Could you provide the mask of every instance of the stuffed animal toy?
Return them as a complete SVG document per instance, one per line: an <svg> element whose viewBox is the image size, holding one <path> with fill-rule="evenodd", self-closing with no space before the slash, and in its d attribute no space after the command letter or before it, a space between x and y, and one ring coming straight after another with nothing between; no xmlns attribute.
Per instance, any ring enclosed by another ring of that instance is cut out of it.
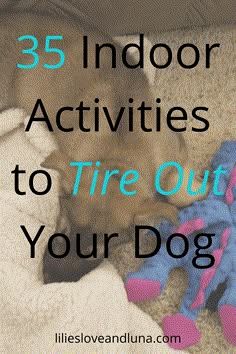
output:
<svg viewBox="0 0 236 354"><path fill-rule="evenodd" d="M182 209L179 214L179 225L177 229L167 221L162 222L158 229L163 238L174 231L186 235L189 242L189 252L183 258L174 258L170 256L165 247L161 248L159 253L147 259L141 268L136 272L128 274L125 286L129 301L137 302L152 299L160 294L166 284L170 271L177 267L183 267L188 273L189 284L180 307L179 313L167 316L163 320L163 330L165 335L179 335L182 343L171 343L171 348L182 349L200 342L201 334L195 323L198 314L204 307L210 295L222 282L226 282L226 289L218 305L218 311L225 338L232 344L236 346L236 141L230 141L222 144L220 149L213 159L212 164L213 170L220 165L229 173L222 174L219 183L219 190L223 192L219 197L212 190L204 201L195 202L189 207ZM206 237L200 235L198 242L202 247L198 254L198 265L205 267L209 261L209 255L213 256L213 266L206 268L196 268L193 264L193 260L196 255L196 231L213 235L210 246L206 244ZM183 239L177 237L173 243L173 253L181 255L183 247Z"/></svg>

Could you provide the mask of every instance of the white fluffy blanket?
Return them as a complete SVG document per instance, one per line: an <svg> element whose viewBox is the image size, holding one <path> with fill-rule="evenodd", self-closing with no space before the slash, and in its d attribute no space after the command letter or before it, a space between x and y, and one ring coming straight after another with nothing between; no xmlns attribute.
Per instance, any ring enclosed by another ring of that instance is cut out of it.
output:
<svg viewBox="0 0 236 354"><path fill-rule="evenodd" d="M0 352L17 354L42 353L156 353L168 354L173 351L164 344L101 344L97 343L83 344L55 344L55 333L67 332L67 334L80 335L83 331L84 335L121 335L128 332L133 335L151 335L155 337L162 334L161 329L149 316L132 304L128 303L122 280L109 262L105 262L98 268L76 283L65 283L44 285L42 281L42 260L48 237L55 231L56 219L59 212L59 206L57 193L58 183L58 176L56 172L50 173L53 178L53 189L45 196L34 196L28 187L28 174L40 168L40 164L48 153L55 148L55 144L47 131L43 127L32 129L27 134L24 130L24 123L27 119L25 113L18 109L12 109L0 114L0 154L2 158L1 167L0 196L1 226L0 291ZM36 234L39 226L45 224L46 228L36 247L36 258L31 260L29 245L20 227L23 223L31 233ZM21 189L27 189L26 196L19 196L14 191L14 181L12 172L17 164L26 171L26 175L21 175ZM37 180L38 186L43 181Z"/></svg>

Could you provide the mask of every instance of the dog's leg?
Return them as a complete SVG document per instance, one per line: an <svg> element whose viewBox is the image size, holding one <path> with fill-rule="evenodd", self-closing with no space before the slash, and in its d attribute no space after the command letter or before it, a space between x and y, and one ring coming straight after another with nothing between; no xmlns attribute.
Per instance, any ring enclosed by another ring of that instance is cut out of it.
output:
<svg viewBox="0 0 236 354"><path fill-rule="evenodd" d="M209 189L209 183L201 179L196 175L190 188L194 191L199 191L205 183L205 194L197 193L195 195L191 195L188 193L189 175L191 170L193 170L188 162L183 168L183 182L181 188L177 193L167 197L170 203L175 205L178 207L183 207L187 206L191 204L195 201L203 199L207 196ZM169 191L173 189L176 185L179 177L176 171L169 174L164 182L165 189Z"/></svg>

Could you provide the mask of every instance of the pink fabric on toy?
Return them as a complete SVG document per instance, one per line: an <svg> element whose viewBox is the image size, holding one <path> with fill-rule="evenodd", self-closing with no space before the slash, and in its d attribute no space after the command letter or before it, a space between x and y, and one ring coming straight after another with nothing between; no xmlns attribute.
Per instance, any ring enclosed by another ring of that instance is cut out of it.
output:
<svg viewBox="0 0 236 354"><path fill-rule="evenodd" d="M126 290L127 294L128 300L134 302L139 302L152 299L160 295L161 289L160 282L156 281L140 279L136 278L137 279L129 279L125 285Z"/></svg>
<svg viewBox="0 0 236 354"><path fill-rule="evenodd" d="M224 334L228 341L235 346L236 346L236 333L235 329L236 323L236 307L235 307L231 305L224 305L220 308L219 313L220 317L223 328Z"/></svg>
<svg viewBox="0 0 236 354"><path fill-rule="evenodd" d="M235 167L232 171L230 179L225 195L226 200L227 204L231 205L233 203L234 199L233 189L236 185L236 169Z"/></svg>
<svg viewBox="0 0 236 354"><path fill-rule="evenodd" d="M190 319L179 313L174 315L168 316L166 316L163 321L163 328L164 334L170 337L173 336L180 336L180 342L176 341L176 343L171 341L168 345L174 349L183 349L187 347L191 346L199 342L201 337L200 331L198 330L194 321Z"/></svg>
<svg viewBox="0 0 236 354"><path fill-rule="evenodd" d="M182 224L177 228L175 232L178 233L180 233L186 236L188 236L192 234L192 233L196 231L201 230L203 229L205 224L203 219L199 218L200 219L193 219L186 222Z"/></svg>

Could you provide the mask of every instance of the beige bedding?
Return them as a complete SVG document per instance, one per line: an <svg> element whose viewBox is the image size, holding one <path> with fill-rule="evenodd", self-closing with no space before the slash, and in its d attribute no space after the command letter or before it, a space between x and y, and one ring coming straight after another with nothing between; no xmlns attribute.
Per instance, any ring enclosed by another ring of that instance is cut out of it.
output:
<svg viewBox="0 0 236 354"><path fill-rule="evenodd" d="M150 0L146 1L140 0L101 0L103 1L92 0L2 0L0 6L5 9L16 9L23 10L27 9L35 12L52 13L67 17L82 18L94 25L101 30L107 32L111 35L115 35L128 34L142 32L161 32L175 30L183 28L192 28L195 26L208 26L214 24L224 24L235 23L236 17L236 4L235 0L177 0L173 1L169 0Z"/></svg>

